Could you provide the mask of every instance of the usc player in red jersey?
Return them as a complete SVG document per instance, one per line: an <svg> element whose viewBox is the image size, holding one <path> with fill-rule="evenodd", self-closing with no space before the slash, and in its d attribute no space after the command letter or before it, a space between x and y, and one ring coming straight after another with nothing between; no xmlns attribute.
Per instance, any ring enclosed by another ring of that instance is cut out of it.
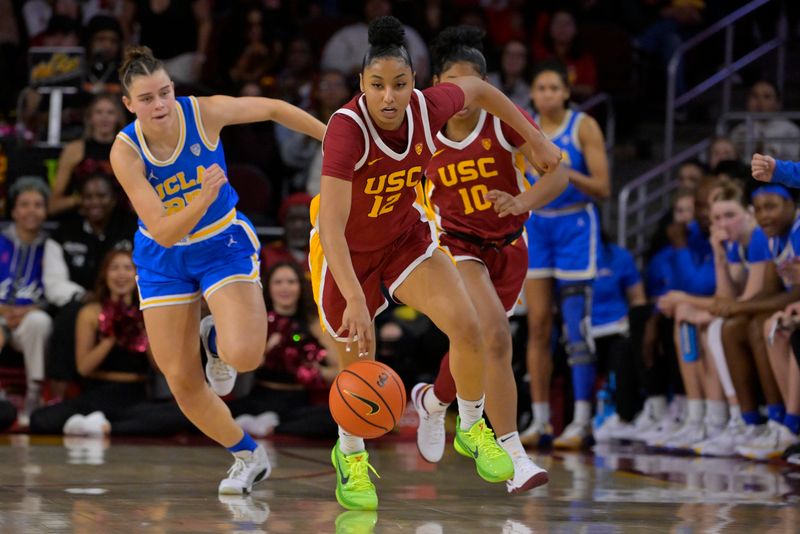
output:
<svg viewBox="0 0 800 534"><path fill-rule="evenodd" d="M434 139L436 150L426 169L425 201L434 212L441 231L440 242L452 255L476 311L488 354L486 369L486 409L501 446L513 459L514 476L505 482L509 493L525 491L547 483L548 475L526 453L516 428L517 391L512 368L512 341L507 317L512 311L521 293L528 269L528 251L523 227L530 210L543 205L557 197L568 185L564 170L544 175L526 194L525 164L526 140L498 118L476 106L468 106L451 118ZM438 462L442 457L445 439L444 418L446 408L456 398L456 388L450 368L450 357L445 355L434 385L419 383L412 389L412 399L420 417L417 440L420 453L429 462ZM486 79L486 62L481 50L483 33L480 29L463 26L445 29L432 44L434 86L466 76ZM497 201L497 212L493 209L492 200ZM526 118L539 129L527 113Z"/></svg>
<svg viewBox="0 0 800 534"><path fill-rule="evenodd" d="M502 482L513 476L513 464L483 420L485 350L476 312L452 261L437 246L434 226L416 203L416 188L435 149L433 137L451 117L467 106L480 106L498 116L523 135L532 159L543 171L557 167L561 154L500 91L476 77L461 78L421 91L414 90L414 74L401 23L394 17L379 17L369 25L369 43L360 78L362 92L331 117L324 141L320 197L311 210L315 225L311 239L312 282L323 325L339 342L340 365L344 366L360 357L374 358L374 318L386 305L382 287L398 300L426 314L450 339L451 365L458 393L459 421L454 445L458 452L474 459L480 477L492 482ZM362 437L350 435L341 429L330 459L337 472L336 498L343 507L354 510L376 510L378 496L369 476L368 458Z"/></svg>

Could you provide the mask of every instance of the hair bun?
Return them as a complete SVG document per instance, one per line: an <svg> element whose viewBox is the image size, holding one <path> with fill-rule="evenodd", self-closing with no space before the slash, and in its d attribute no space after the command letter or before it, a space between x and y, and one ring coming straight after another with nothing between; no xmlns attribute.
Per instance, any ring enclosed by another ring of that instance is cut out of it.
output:
<svg viewBox="0 0 800 534"><path fill-rule="evenodd" d="M376 47L401 47L405 46L405 31L403 25L396 17L390 16L383 16L372 21L369 26L368 33L369 45Z"/></svg>
<svg viewBox="0 0 800 534"><path fill-rule="evenodd" d="M435 40L436 47L445 52L450 52L458 48L463 47L474 48L483 53L483 39L486 33L477 27L462 25L463 26L448 27L439 34Z"/></svg>
<svg viewBox="0 0 800 534"><path fill-rule="evenodd" d="M138 60L143 59L152 59L154 58L152 50L149 47L141 45L143 46L129 46L125 48L124 53L123 63L132 63Z"/></svg>

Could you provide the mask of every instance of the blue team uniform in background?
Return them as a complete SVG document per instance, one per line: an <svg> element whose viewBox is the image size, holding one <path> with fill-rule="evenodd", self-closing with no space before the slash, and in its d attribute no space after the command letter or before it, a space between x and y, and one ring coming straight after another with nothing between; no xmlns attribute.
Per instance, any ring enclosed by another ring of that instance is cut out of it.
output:
<svg viewBox="0 0 800 534"><path fill-rule="evenodd" d="M680 290L693 295L710 296L714 294L716 289L716 280L713 253L708 234L703 233L698 222L694 221L687 226L687 246L677 249L673 248L673 252L671 256L671 285L668 289Z"/></svg>
<svg viewBox="0 0 800 534"><path fill-rule="evenodd" d="M792 261L797 257L800 250L800 216L798 216L788 231L780 236L770 237L764 235L764 239L759 239L753 246L753 254L763 258L772 260L778 268L786 262ZM783 279L784 287L791 288L792 284L787 280Z"/></svg>
<svg viewBox="0 0 800 534"><path fill-rule="evenodd" d="M727 259L730 264L742 264L747 271L751 265L772 259L767 236L760 227L755 227L751 235L750 241L746 247L738 242L726 242Z"/></svg>
<svg viewBox="0 0 800 534"><path fill-rule="evenodd" d="M600 230L598 213L590 197L575 187L572 183L568 183L566 189L555 199L543 208L534 211L526 224L528 239L529 260L528 279L553 278L557 280L566 351L571 369L575 400L580 401L591 400L595 377L595 349L590 335L592 303L591 292L591 282L596 275ZM579 140L579 129L581 121L587 116L583 113L567 110L561 127L549 138L562 151L562 163L580 173L588 175L589 171ZM536 177L528 176L529 180L535 181Z"/></svg>
<svg viewBox="0 0 800 534"><path fill-rule="evenodd" d="M627 250L614 244L600 246L597 263L597 274L593 284L592 313L592 337L596 338L613 334L627 334L629 329L628 316L629 309L627 295L627 290L641 282L641 277L636 267L634 258Z"/></svg>
<svg viewBox="0 0 800 534"><path fill-rule="evenodd" d="M554 277L559 280L576 281L588 281L595 277L597 251L600 231L597 211L591 198L579 190L570 182L558 197L541 209L534 211L526 225L528 236L529 264L528 278ZM552 142L561 149L564 164L583 174L590 174L578 138L579 127L585 113L567 110L563 125L551 138ZM537 177L528 176L533 183Z"/></svg>
<svg viewBox="0 0 800 534"><path fill-rule="evenodd" d="M240 281L259 282L259 242L252 224L234 208L239 198L233 188L227 182L220 190L218 196L198 223L187 236L168 249L160 245L151 237L141 218L134 242L133 260L137 268L137 280L142 308L182 304L193 302L202 296L208 298L213 292L229 283ZM176 113L180 126L179 142L173 154L167 160L159 161L151 154L137 120L129 124L118 134L118 138L136 150L143 160L147 179L158 195L168 214L180 211L200 193L203 173L205 169L216 163L228 174L220 139L216 144L210 143L203 129L199 106L194 97L177 97Z"/></svg>

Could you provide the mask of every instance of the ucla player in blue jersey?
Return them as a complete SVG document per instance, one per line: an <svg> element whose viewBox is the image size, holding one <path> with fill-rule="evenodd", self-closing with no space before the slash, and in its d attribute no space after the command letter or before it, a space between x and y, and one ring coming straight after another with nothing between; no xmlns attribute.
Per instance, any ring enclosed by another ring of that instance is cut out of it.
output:
<svg viewBox="0 0 800 534"><path fill-rule="evenodd" d="M325 126L303 111L284 102L262 98L234 98L220 95L207 98L175 97L173 84L163 65L146 47L128 48L120 73L125 107L138 118L119 133L111 151L111 162L116 176L139 215L139 230L135 237L133 258L137 268L141 306L153 355L182 411L199 429L233 453L236 462L219 486L219 494L249 494L253 484L267 477L271 470L265 451L235 423L228 409L218 395L230 392L237 372L257 369L263 358L267 329L267 317L259 281L259 242L250 221L236 211L237 194L227 182L224 153L218 136L225 125L271 120L321 140ZM200 298L205 297L217 325L205 323L203 340L210 356L206 371L213 391L206 385L199 358Z"/></svg>
<svg viewBox="0 0 800 534"><path fill-rule="evenodd" d="M543 131L562 151L562 159L568 170L569 184L564 192L544 208L534 211L526 226L529 240L529 269L525 287L529 331L528 360L534 416L532 424L521 436L523 443L534 446L552 435L549 418L549 389L552 366L551 346L553 291L557 291L576 400L574 420L554 442L557 447L578 448L591 434L591 396L593 391L595 352L589 332L591 311L591 286L596 273L596 260L599 237L599 222L595 201L607 198L610 193L610 179L603 135L596 121L584 113L572 111L566 107L570 95L566 69L561 63L547 62L541 64L532 82L531 95L536 111L535 118Z"/></svg>

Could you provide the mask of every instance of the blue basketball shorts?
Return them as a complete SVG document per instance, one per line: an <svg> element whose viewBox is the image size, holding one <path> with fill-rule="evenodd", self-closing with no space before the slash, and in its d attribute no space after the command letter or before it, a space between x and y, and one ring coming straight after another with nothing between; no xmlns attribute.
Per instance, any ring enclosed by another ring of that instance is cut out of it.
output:
<svg viewBox="0 0 800 534"><path fill-rule="evenodd" d="M260 284L259 241L251 221L233 209L228 215L194 232L170 248L160 246L141 226L134 238L133 260L136 267L141 309L191 303L203 297L207 299L218 289L235 282L250 282Z"/></svg>
<svg viewBox="0 0 800 534"><path fill-rule="evenodd" d="M597 210L591 203L573 208L549 211L542 210L534 212L526 223L526 228L528 235L528 279L551 278L562 281L580 281L594 279L596 272L596 260L600 231Z"/></svg>

